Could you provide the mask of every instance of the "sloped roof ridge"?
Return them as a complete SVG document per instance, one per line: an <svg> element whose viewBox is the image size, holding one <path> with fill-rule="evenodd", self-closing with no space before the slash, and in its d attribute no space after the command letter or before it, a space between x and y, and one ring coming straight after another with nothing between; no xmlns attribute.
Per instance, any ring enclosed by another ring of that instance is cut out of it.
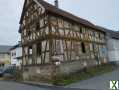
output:
<svg viewBox="0 0 119 90"><path fill-rule="evenodd" d="M66 18L70 20L74 21L78 23L88 27L94 29L104 32L104 31L99 28L97 28L94 24L87 20L74 15L74 14L68 12L59 8L58 8L51 4L43 0L36 0L40 3L38 4L42 4L46 10L47 11L55 14ZM23 13L22 14L20 22L22 21ZM23 11L24 13L24 8ZM24 2L24 4L25 4L25 3ZM20 30L19 31L20 33Z"/></svg>
<svg viewBox="0 0 119 90"><path fill-rule="evenodd" d="M80 20L78 19L85 21L83 22L87 22L89 24L94 26L94 24L87 20L79 17L73 14L59 8L58 8L51 4L43 0L38 0L40 4L41 3L47 10L55 9L53 10L57 10L57 12L61 12L66 14L72 17L76 17L74 18L76 19ZM67 15L67 17L68 17L68 16Z"/></svg>

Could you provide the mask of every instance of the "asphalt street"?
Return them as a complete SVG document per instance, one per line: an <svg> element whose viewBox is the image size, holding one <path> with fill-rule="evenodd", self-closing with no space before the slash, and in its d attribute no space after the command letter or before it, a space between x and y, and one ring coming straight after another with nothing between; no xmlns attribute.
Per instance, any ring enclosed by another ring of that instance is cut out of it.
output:
<svg viewBox="0 0 119 90"><path fill-rule="evenodd" d="M76 88L78 89L72 88L65 88L61 87L49 86L35 86L24 84L18 83L11 81L0 81L0 90L80 90L82 89ZM84 89L82 90L87 90L88 89Z"/></svg>
<svg viewBox="0 0 119 90"><path fill-rule="evenodd" d="M115 70L115 71L108 73L98 76L91 78L90 79L75 83L72 84L66 87L75 88L87 89L86 88L93 90L93 89L96 90L109 90L110 88L110 80L112 80L119 81L119 70Z"/></svg>
<svg viewBox="0 0 119 90"><path fill-rule="evenodd" d="M2 81L1 79L0 84L0 90L109 90L110 86L110 80L113 80L118 81L119 79L119 70L115 70L115 71L108 73L98 76L91 78L90 79L75 83L72 84L65 87L66 88L62 87L48 86L41 86L43 85L39 86L36 86L24 84L19 83L11 81Z"/></svg>

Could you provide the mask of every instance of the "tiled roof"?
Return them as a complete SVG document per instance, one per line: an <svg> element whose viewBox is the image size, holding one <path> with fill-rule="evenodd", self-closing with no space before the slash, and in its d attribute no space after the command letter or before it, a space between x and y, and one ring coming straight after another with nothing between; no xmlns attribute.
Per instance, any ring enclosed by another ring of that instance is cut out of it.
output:
<svg viewBox="0 0 119 90"><path fill-rule="evenodd" d="M119 39L119 33L116 31L111 30L100 26L97 26L97 28L99 28L103 30L105 32L112 38Z"/></svg>
<svg viewBox="0 0 119 90"><path fill-rule="evenodd" d="M87 20L84 19L76 16L70 13L60 9L56 7L51 4L48 3L43 0L38 0L38 2L44 6L47 12L49 12L55 14L59 16L61 16L70 20L74 21L78 23L86 26L97 30L102 31L102 30L98 28L93 24ZM23 18L23 15L25 11L26 10L23 10L20 22L20 24Z"/></svg>
<svg viewBox="0 0 119 90"><path fill-rule="evenodd" d="M21 44L16 44L18 45L14 45L14 46L9 49L11 50L18 48L16 47L21 47Z"/></svg>
<svg viewBox="0 0 119 90"><path fill-rule="evenodd" d="M0 45L0 54L9 53L10 49L12 46Z"/></svg>

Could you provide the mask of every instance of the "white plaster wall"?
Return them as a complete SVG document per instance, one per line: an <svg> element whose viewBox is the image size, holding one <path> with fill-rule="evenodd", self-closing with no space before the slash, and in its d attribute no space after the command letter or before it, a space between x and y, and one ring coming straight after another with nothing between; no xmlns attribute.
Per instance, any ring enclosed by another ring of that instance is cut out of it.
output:
<svg viewBox="0 0 119 90"><path fill-rule="evenodd" d="M10 54L11 52L11 64L21 65L20 64L20 60L19 60L15 58L23 56L22 55L22 48L20 47L18 47L16 48L12 50L11 50ZM12 53L17 53L14 55L12 55Z"/></svg>
<svg viewBox="0 0 119 90"><path fill-rule="evenodd" d="M110 62L115 61L119 61L119 39L115 39L111 38L108 40L108 53L109 61L112 61Z"/></svg>
<svg viewBox="0 0 119 90"><path fill-rule="evenodd" d="M16 47L16 57L21 57L22 55L22 47L18 47L17 49Z"/></svg>

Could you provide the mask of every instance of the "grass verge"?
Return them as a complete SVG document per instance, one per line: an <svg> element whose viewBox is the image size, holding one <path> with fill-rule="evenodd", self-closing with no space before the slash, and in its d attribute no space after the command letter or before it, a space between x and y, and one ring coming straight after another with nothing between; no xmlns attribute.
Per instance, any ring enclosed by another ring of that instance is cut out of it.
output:
<svg viewBox="0 0 119 90"><path fill-rule="evenodd" d="M86 69L85 71L83 70L80 71L69 75L58 75L54 82L53 83L53 84L63 86L68 85L75 82L79 82L79 81L87 79L95 76L103 74L109 72L113 71L116 67L115 65L111 64L103 64L103 65L92 67Z"/></svg>

